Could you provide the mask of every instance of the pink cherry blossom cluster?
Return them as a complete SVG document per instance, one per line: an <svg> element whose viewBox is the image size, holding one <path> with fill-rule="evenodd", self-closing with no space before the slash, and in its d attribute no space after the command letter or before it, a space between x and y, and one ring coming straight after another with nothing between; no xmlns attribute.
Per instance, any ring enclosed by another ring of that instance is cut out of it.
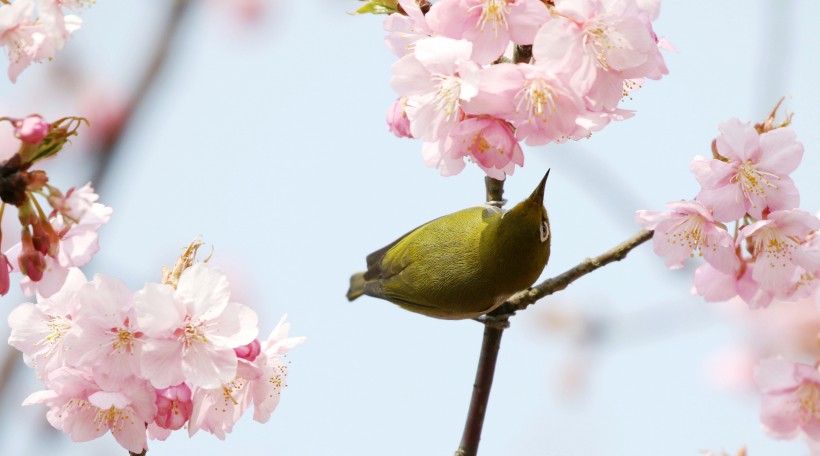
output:
<svg viewBox="0 0 820 456"><path fill-rule="evenodd" d="M66 10L75 11L94 2L95 0L18 0L1 0L0 5L0 47L5 46L9 61L8 76L11 81L15 82L20 73L32 63L52 59L57 51L61 50L73 33L81 27L82 21L77 15L66 14Z"/></svg>
<svg viewBox="0 0 820 456"><path fill-rule="evenodd" d="M34 164L47 157L57 154L84 120L75 118L62 119L50 124L37 115L32 115L22 119L1 118L12 123L15 135L20 141L19 151L0 165L0 221L6 213L6 206L17 207L17 217L22 227L18 242L4 252L0 251L0 295L5 295L10 289L10 275L17 267L23 276L21 283L24 293L30 295L36 291L45 297L51 296L61 288L66 279L69 268L82 266L88 263L98 250L98 239L97 230L109 220L112 212L110 208L96 202L99 198L89 184L79 188L71 188L64 194L58 189L48 183L48 175L42 170L30 170ZM52 209L47 214L37 197L44 199ZM4 235L0 231L0 242Z"/></svg>
<svg viewBox="0 0 820 456"><path fill-rule="evenodd" d="M658 15L660 0L440 0L432 4L423 0L399 0L393 13L385 20L386 42L391 51L400 58L392 67L391 85L400 96L387 113L388 129L398 136L424 140L422 151L425 162L445 175L457 175L465 166L465 158L475 163L493 178L504 179L525 162L519 140L535 146L584 138L615 120L627 119L633 113L618 107L624 95L642 86L644 78L659 79L668 72L659 49L665 45L654 33L651 23ZM391 11L389 2L373 0L359 11L375 12Z"/></svg>
<svg viewBox="0 0 820 456"><path fill-rule="evenodd" d="M820 345L817 340L820 335L820 313L818 309L819 286L811 295L793 302L779 302L775 300L768 308L751 310L741 298L736 298L719 307L729 311L729 315L741 325L741 332L746 334L746 340L723 349L710 363L712 377L721 386L745 393L757 390L762 394L760 406L760 418L764 432L775 439L787 439L800 438L808 444L812 455L820 454L820 397L816 388L820 387L817 367L820 363Z"/></svg>
<svg viewBox="0 0 820 456"><path fill-rule="evenodd" d="M820 448L820 373L817 366L791 362L779 357L762 360L755 368L755 381L763 396L761 401L760 416L764 431L769 435L778 439L804 438L810 446L816 449Z"/></svg>
<svg viewBox="0 0 820 456"><path fill-rule="evenodd" d="M752 308L766 307L774 300L793 301L811 294L818 284L815 278L820 277L820 241L816 234L820 226L818 217L798 209L799 194L789 175L801 162L803 150L787 120L778 125L774 124L775 109L767 121L753 126L734 118L720 125L720 134L713 143L713 158L695 157L690 167L702 188L694 200L669 203L667 212L637 211L637 222L646 228L654 230L653 247L656 254L665 257L667 268L679 268L697 250L707 262L695 270L694 291L710 302L723 301L739 296ZM733 234L728 230L726 223L734 224Z"/></svg>
<svg viewBox="0 0 820 456"><path fill-rule="evenodd" d="M204 263L194 263L184 256L173 271L165 271L163 283L148 283L135 294L117 279L97 274L90 282L79 269L70 268L63 288L48 297L38 294L35 302L23 303L8 318L11 329L9 343L23 353L25 361L45 384L45 389L34 393L25 400L24 405L43 404L49 408L47 418L51 425L69 435L75 441L89 441L111 432L118 443L133 453L147 451L147 437L163 440L172 432L186 426L190 436L202 429L223 439L244 412L253 405L255 421L266 422L276 407L287 376L287 367L281 356L305 339L288 337L290 325L284 316L266 340L258 340L257 314L247 306L232 301L228 280L223 274ZM195 252L199 244L194 243L187 253Z"/></svg>

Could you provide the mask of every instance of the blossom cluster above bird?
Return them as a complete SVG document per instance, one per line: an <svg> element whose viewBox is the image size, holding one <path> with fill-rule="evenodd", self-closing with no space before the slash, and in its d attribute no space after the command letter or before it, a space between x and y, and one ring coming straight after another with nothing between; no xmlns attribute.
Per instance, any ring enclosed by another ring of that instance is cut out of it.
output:
<svg viewBox="0 0 820 456"><path fill-rule="evenodd" d="M611 122L631 117L634 113L619 107L622 98L642 86L644 79L659 79L668 72L660 49L672 47L654 33L652 22L659 14L659 0L558 0L551 2L536 0L440 0L434 3L400 0L384 23L387 45L399 59L392 67L391 85L400 95L387 114L389 130L398 136L424 140L422 151L425 162L443 175L457 175L465 166L465 158L475 163L493 178L503 179L525 162L520 142L535 146L586 138Z"/></svg>

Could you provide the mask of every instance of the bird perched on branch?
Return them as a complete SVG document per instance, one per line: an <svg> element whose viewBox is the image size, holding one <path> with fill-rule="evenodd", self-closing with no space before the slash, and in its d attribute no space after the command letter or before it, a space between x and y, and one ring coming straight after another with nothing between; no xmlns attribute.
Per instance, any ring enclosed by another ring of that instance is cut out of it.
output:
<svg viewBox="0 0 820 456"><path fill-rule="evenodd" d="M548 216L543 204L545 186L549 171L529 197L508 211L490 204L466 209L435 219L411 231L392 243L366 256L367 271L353 274L347 296L351 302L362 295L385 299L413 312L444 319L459 319L474 318L492 311L517 291L528 288L538 279L549 259L551 234Z"/></svg>

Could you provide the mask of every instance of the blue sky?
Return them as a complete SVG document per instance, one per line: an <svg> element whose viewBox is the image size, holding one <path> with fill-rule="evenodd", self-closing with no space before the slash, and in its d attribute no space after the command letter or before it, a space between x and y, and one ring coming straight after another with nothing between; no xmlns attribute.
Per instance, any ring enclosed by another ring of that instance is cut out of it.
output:
<svg viewBox="0 0 820 456"><path fill-rule="evenodd" d="M363 269L365 255L427 220L483 201L483 174L472 164L459 176L444 178L422 164L419 142L395 138L385 130L384 114L394 97L388 82L393 57L384 46L380 17L347 15L358 2L306 0L272 2L262 27L243 31L210 1L187 18L169 64L133 124L105 185L98 190L115 215L101 233L101 252L86 272L119 276L134 289L158 279L162 265L171 264L180 247L199 235L215 249L214 262L227 272L241 301L258 310L263 335L287 312L295 334L309 339L290 354L290 382L269 424L243 419L224 443L205 434L152 443L150 453L216 455L264 449L270 455L358 454L452 454L460 440L483 330L475 321L440 321L408 313L388 303L367 298L349 304L344 297L350 273ZM715 390L704 378L704 359L741 335L712 305L690 295L692 268L668 272L647 244L624 261L579 280L572 287L514 317L504 338L481 444L481 455L697 455L701 448L732 451L745 444L753 456L805 454L802 444L771 441L759 429L756 398ZM548 167L552 169L546 199L553 230L553 253L543 278L560 273L586 257L603 252L636 232L635 209L661 209L666 202L694 196L699 189L687 166L695 154L707 155L718 124L728 118L759 122L783 94L806 154L794 176L806 211L820 210L820 188L815 176L820 167L820 63L820 38L816 26L820 3L806 0L689 2L667 0L654 29L679 49L666 55L670 74L661 81L651 81L624 105L638 114L581 142L525 149L526 163L506 184L506 197L513 202L527 196ZM86 24L58 59L75 59L104 85L128 87L150 48L167 1L101 1L82 14ZM64 435L45 432L44 408L21 408L18 404L40 385L26 369L0 403L0 435L8 454L109 454L120 450L109 436L89 444L74 444ZM44 87L54 62L30 67L15 86L0 81L0 104L18 114L70 115L71 100L55 102ZM547 313L554 308L580 312L600 323L598 342L580 347L546 329ZM555 386L573 354L584 353L591 362L589 374L576 396L563 396ZM87 154L67 148L52 179L64 187L83 183L88 173ZM23 298L12 295L2 300L9 309Z"/></svg>

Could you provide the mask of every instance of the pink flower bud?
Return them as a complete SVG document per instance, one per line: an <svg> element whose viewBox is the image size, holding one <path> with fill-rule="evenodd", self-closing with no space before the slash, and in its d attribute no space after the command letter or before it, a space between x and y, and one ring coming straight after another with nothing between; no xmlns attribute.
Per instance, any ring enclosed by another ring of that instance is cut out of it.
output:
<svg viewBox="0 0 820 456"><path fill-rule="evenodd" d="M189 419L192 413L193 407L191 390L186 384L182 383L178 385L156 390L156 398L157 414L155 418L155 424L160 427L165 429L176 430L180 429Z"/></svg>
<svg viewBox="0 0 820 456"><path fill-rule="evenodd" d="M22 251L18 259L18 263L22 274L30 278L32 281L37 282L41 280L46 267L44 255L35 249L31 235L27 229L22 231L21 239L22 243Z"/></svg>
<svg viewBox="0 0 820 456"><path fill-rule="evenodd" d="M238 358L244 359L248 361L254 361L261 352L261 345L258 339L254 339L253 341L246 345L241 346L234 349L235 352Z"/></svg>
<svg viewBox="0 0 820 456"><path fill-rule="evenodd" d="M45 121L40 115L31 115L21 120L17 120L14 124L15 128L15 136L24 142L31 144L39 144L46 136L50 129L50 124Z"/></svg>
<svg viewBox="0 0 820 456"><path fill-rule="evenodd" d="M35 250L43 254L48 254L51 243L49 234L45 228L43 223L37 218L37 223L31 223L32 233L32 243Z"/></svg>
<svg viewBox="0 0 820 456"><path fill-rule="evenodd" d="M11 264L9 263L8 259L4 254L0 253L0 295L4 295L8 293L10 286L10 279L9 274L12 268Z"/></svg>
<svg viewBox="0 0 820 456"><path fill-rule="evenodd" d="M394 102L387 112L386 119L388 125L389 131L398 137L402 137L413 138L413 137L410 131L410 122L404 110L405 107L406 97L401 97Z"/></svg>

